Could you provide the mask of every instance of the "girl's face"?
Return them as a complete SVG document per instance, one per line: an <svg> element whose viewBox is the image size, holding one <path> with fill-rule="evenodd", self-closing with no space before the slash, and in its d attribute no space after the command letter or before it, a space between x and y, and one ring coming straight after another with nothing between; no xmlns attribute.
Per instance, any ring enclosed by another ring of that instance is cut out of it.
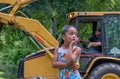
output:
<svg viewBox="0 0 120 79"><path fill-rule="evenodd" d="M77 39L77 30L73 27L69 27L71 28L68 28L66 33L63 35L62 36L63 41L64 40L65 41L63 42L68 44Z"/></svg>

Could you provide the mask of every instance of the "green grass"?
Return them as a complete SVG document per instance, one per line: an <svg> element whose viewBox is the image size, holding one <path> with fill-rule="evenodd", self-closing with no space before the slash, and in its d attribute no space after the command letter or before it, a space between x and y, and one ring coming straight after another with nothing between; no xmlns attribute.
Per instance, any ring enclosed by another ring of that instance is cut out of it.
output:
<svg viewBox="0 0 120 79"><path fill-rule="evenodd" d="M5 74L2 72L0 72L0 75ZM0 77L0 79L5 79L1 77Z"/></svg>

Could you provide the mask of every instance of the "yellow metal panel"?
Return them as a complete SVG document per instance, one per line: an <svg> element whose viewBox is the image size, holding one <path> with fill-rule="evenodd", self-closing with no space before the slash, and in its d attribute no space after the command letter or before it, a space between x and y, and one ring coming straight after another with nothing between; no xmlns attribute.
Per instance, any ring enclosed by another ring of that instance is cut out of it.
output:
<svg viewBox="0 0 120 79"><path fill-rule="evenodd" d="M9 4L15 4L24 5L35 1L37 0L0 0L0 3Z"/></svg>
<svg viewBox="0 0 120 79"><path fill-rule="evenodd" d="M35 32L37 34L47 42L49 42L47 43L54 47L58 46L58 42L46 29L39 21L27 18L20 17L16 17L15 21L17 26L21 25L20 26L20 28L21 28L27 32L31 33Z"/></svg>
<svg viewBox="0 0 120 79"><path fill-rule="evenodd" d="M16 2L16 0L0 0L0 3L8 4L12 4Z"/></svg>
<svg viewBox="0 0 120 79"><path fill-rule="evenodd" d="M120 12L86 12L86 15L89 16L102 16L106 14L120 14Z"/></svg>
<svg viewBox="0 0 120 79"><path fill-rule="evenodd" d="M10 14L13 14L13 16L19 7L19 5L15 5L10 12Z"/></svg>
<svg viewBox="0 0 120 79"><path fill-rule="evenodd" d="M67 14L67 19L68 21L72 20L72 19L77 17L78 16L102 16L106 14L120 14L120 12L72 12Z"/></svg>
<svg viewBox="0 0 120 79"><path fill-rule="evenodd" d="M7 15L3 13L0 12L0 22L5 24L9 24L7 23L10 22L13 16L11 15Z"/></svg>
<svg viewBox="0 0 120 79"><path fill-rule="evenodd" d="M41 76L46 78L47 79L57 79L58 71L57 69L52 68L52 63L51 59L48 55L44 55L46 56L43 56L36 58L31 59L24 62L24 78L39 77Z"/></svg>

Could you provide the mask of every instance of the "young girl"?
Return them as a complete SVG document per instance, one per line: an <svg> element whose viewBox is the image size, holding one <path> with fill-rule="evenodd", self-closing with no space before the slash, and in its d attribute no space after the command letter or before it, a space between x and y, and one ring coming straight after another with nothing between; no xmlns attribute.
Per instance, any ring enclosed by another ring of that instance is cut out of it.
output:
<svg viewBox="0 0 120 79"><path fill-rule="evenodd" d="M70 25L67 25L63 27L62 32L62 40L58 48L57 46L54 52L53 61L52 60L53 64L54 69L55 68L59 68L59 79L81 79L80 76L78 69L79 67L76 63L79 59L81 51L82 50L78 47L76 45L78 41L77 32L76 28Z"/></svg>

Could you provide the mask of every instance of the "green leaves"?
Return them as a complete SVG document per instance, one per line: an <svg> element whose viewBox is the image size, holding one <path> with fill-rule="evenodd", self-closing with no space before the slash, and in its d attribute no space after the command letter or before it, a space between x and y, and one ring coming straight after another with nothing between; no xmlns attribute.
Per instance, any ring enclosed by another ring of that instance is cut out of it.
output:
<svg viewBox="0 0 120 79"><path fill-rule="evenodd" d="M2 32L0 34L0 46L3 46L1 47L0 48L0 70L1 70L5 73L2 75L6 78L4 79L14 79L18 77L16 77L17 75L17 70L19 62L19 60L23 58L27 55L35 51L36 51L36 47L33 44L28 38L28 37L23 34L23 32L18 29L14 27L10 26L6 25L8 26L4 26Z"/></svg>

